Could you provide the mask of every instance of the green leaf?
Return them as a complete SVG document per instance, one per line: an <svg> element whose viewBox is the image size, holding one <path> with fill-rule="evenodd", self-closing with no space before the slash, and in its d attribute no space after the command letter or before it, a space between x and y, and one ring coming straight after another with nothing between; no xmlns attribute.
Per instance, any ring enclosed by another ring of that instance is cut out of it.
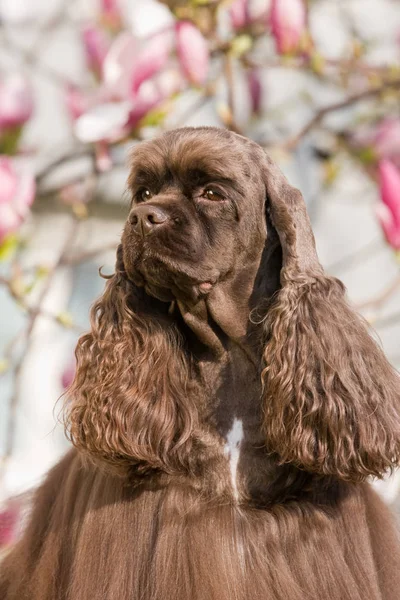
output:
<svg viewBox="0 0 400 600"><path fill-rule="evenodd" d="M0 244L0 263L10 259L17 249L19 244L20 240L17 234L13 233L7 235Z"/></svg>
<svg viewBox="0 0 400 600"><path fill-rule="evenodd" d="M20 126L4 132L0 135L0 154L13 155L17 153L19 140L22 132L22 126Z"/></svg>
<svg viewBox="0 0 400 600"><path fill-rule="evenodd" d="M378 157L377 156L375 149L371 146L367 146L357 151L357 154L359 158L363 163L368 165L376 162Z"/></svg>
<svg viewBox="0 0 400 600"><path fill-rule="evenodd" d="M59 313L58 314L56 318L59 323L63 326L67 328L71 328L73 325L73 319L72 315L68 312L67 311L63 311Z"/></svg>
<svg viewBox="0 0 400 600"><path fill-rule="evenodd" d="M144 116L139 123L139 127L153 126L157 126L162 124L167 114L167 110L164 106L164 108L158 108L151 111Z"/></svg>
<svg viewBox="0 0 400 600"><path fill-rule="evenodd" d="M253 41L250 35L246 34L243 34L238 36L232 40L231 45L230 51L231 55L237 58L241 57L243 55L249 51L252 47Z"/></svg>

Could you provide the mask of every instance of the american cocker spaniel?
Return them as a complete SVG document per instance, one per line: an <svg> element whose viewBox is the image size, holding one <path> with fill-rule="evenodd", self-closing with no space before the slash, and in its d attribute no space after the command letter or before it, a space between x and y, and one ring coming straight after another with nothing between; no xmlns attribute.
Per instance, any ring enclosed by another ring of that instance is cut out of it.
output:
<svg viewBox="0 0 400 600"><path fill-rule="evenodd" d="M380 477L399 463L400 454L400 381L360 317L347 305L343 283L325 274L316 255L314 239L301 193L292 187L259 145L234 133L214 128L184 128L140 144L133 152L129 182L132 202L117 254L116 269L93 308L91 331L79 340L76 352L77 372L66 403L65 423L74 447L50 472L36 494L30 517L22 537L0 566L0 596L2 600L398 600L400 596L400 542L390 514L365 480L370 476Z"/></svg>

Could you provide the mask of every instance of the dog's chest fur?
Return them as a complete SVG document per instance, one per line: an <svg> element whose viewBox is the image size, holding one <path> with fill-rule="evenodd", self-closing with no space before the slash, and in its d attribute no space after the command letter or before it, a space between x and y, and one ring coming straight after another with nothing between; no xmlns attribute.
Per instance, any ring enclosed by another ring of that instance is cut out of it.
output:
<svg viewBox="0 0 400 600"><path fill-rule="evenodd" d="M198 367L202 385L209 405L209 419L211 427L220 437L220 450L223 473L222 477L227 483L229 494L236 504L263 507L276 503L307 496L313 476L302 471L291 465L278 465L275 456L269 453L262 425L262 414L260 397L262 392L259 371L241 348L232 342L225 355L218 361L198 360Z"/></svg>
<svg viewBox="0 0 400 600"><path fill-rule="evenodd" d="M205 360L199 360L198 365L203 386L209 405L209 417L212 428L216 430L222 439L221 450L225 459L226 478L230 483L230 491L235 501L239 503L249 500L256 500L255 496L265 496L269 482L266 478L262 478L261 489L255 489L254 474L258 471L257 480L259 476L259 462L261 456L264 463L264 470L269 461L266 455L265 444L261 432L261 405L260 401L261 387L259 373L243 351L233 343L225 354L218 362Z"/></svg>

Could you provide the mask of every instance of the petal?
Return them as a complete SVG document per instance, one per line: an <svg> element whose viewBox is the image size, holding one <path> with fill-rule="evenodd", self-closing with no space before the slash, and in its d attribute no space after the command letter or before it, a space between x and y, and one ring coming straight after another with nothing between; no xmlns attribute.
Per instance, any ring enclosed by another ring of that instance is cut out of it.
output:
<svg viewBox="0 0 400 600"><path fill-rule="evenodd" d="M270 15L270 20L273 37L274 36L277 50L280 54L291 52L297 49L302 35L306 27L306 8L303 0L272 0Z"/></svg>
<svg viewBox="0 0 400 600"><path fill-rule="evenodd" d="M374 144L378 156L382 158L388 158L400 156L400 120L398 119L389 118L383 120L379 125L375 133Z"/></svg>
<svg viewBox="0 0 400 600"><path fill-rule="evenodd" d="M16 503L12 504L10 504L0 511L0 549L12 543L16 539L20 514L20 511Z"/></svg>
<svg viewBox="0 0 400 600"><path fill-rule="evenodd" d="M131 10L130 15L130 19L133 35L139 38L146 38L164 30L172 27L174 23L174 18L167 6L164 5L154 0L136 0L130 3Z"/></svg>
<svg viewBox="0 0 400 600"><path fill-rule="evenodd" d="M248 0L235 0L230 6L229 10L229 14L233 28L237 30L241 29L248 24Z"/></svg>
<svg viewBox="0 0 400 600"><path fill-rule="evenodd" d="M11 160L3 156L0 160L0 205L5 204L11 203L16 193L18 185L18 179L16 174Z"/></svg>
<svg viewBox="0 0 400 600"><path fill-rule="evenodd" d="M133 104L133 107L130 114L129 125L131 128L136 126L139 121L153 109L164 99L161 94L155 81L153 80L147 80L141 85L137 95Z"/></svg>
<svg viewBox="0 0 400 600"><path fill-rule="evenodd" d="M109 145L107 142L102 141L95 143L95 152L96 164L98 171L103 173L108 171L112 168L113 164Z"/></svg>
<svg viewBox="0 0 400 600"><path fill-rule="evenodd" d="M103 21L110 27L115 30L122 26L122 16L120 8L120 2L117 0L101 0L101 5L100 9Z"/></svg>
<svg viewBox="0 0 400 600"><path fill-rule="evenodd" d="M114 137L118 131L122 129L127 124L132 104L128 102L110 103L101 104L93 108L78 118L75 123L74 132L77 138L84 143L91 143L109 139Z"/></svg>
<svg viewBox="0 0 400 600"><path fill-rule="evenodd" d="M19 227L21 220L11 204L0 204L0 240L10 233L15 231Z"/></svg>
<svg viewBox="0 0 400 600"><path fill-rule="evenodd" d="M36 185L35 180L32 174L25 170L21 172L18 181L18 186L14 200L15 209L19 215L23 218L27 215L29 207L31 206L35 198L36 190Z"/></svg>
<svg viewBox="0 0 400 600"><path fill-rule="evenodd" d="M172 31L165 31L152 37L138 54L134 60L134 64L132 86L133 92L136 93L141 84L148 79L164 68L168 61L173 45L173 36Z"/></svg>
<svg viewBox="0 0 400 600"><path fill-rule="evenodd" d="M400 250L400 227L396 225L393 221L391 213L387 206L383 204L379 204L376 208L376 213L386 239L390 246L391 246L396 250Z"/></svg>
<svg viewBox="0 0 400 600"><path fill-rule="evenodd" d="M101 73L103 65L111 44L109 39L104 30L92 25L87 25L82 32L82 38L86 54L86 57L89 68L93 69L97 73Z"/></svg>
<svg viewBox="0 0 400 600"><path fill-rule="evenodd" d="M270 6L270 0L251 0L248 4L248 18L250 22L258 21L262 19L265 23L268 19L268 13Z"/></svg>
<svg viewBox="0 0 400 600"><path fill-rule="evenodd" d="M73 121L75 120L88 110L90 105L90 101L88 97L77 87L73 85L68 85L65 91L65 101L68 112Z"/></svg>
<svg viewBox="0 0 400 600"><path fill-rule="evenodd" d="M61 384L64 390L68 388L72 383L75 376L76 368L76 361L74 360L70 362L70 363L65 369L62 374L61 380Z"/></svg>
<svg viewBox="0 0 400 600"><path fill-rule="evenodd" d="M135 57L138 52L138 47L137 42L133 36L127 32L123 32L115 39L105 59L103 66L103 81L110 94L118 98L128 98L131 92L131 84Z"/></svg>
<svg viewBox="0 0 400 600"><path fill-rule="evenodd" d="M7 76L0 84L0 128L6 128L19 126L26 122L31 116L33 112L33 95L31 86L27 78L20 74L15 73Z"/></svg>
<svg viewBox="0 0 400 600"><path fill-rule="evenodd" d="M390 161L386 159L380 161L378 167L380 192L382 201L388 208L392 216L392 220L397 227L400 227L400 173L396 166Z"/></svg>
<svg viewBox="0 0 400 600"><path fill-rule="evenodd" d="M42 7L38 7L36 2L32 2L31 0L0 0L0 20L11 25L19 25L26 24L34 19L39 18L43 16L43 11Z"/></svg>
<svg viewBox="0 0 400 600"><path fill-rule="evenodd" d="M142 83L135 98L128 126L133 127L147 114L173 95L182 90L183 86L182 76L178 70L174 69L169 69Z"/></svg>
<svg viewBox="0 0 400 600"><path fill-rule="evenodd" d="M177 50L180 64L184 73L188 80L195 84L200 85L204 83L207 77L209 65L209 51L206 39L202 35L198 28L188 21L182 21L176 24Z"/></svg>

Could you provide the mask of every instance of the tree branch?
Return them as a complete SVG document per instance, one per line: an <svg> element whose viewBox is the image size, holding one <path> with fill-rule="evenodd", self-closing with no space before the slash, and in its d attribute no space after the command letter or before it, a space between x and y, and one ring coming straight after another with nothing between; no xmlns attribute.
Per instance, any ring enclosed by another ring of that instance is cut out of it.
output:
<svg viewBox="0 0 400 600"><path fill-rule="evenodd" d="M343 109L353 105L361 101L379 96L388 89L400 89L400 78L396 79L388 80L376 87L369 88L360 92L351 95L343 100L326 106L319 109L303 128L296 134L283 143L282 148L285 150L290 151L294 150L300 141L315 127L320 124L326 115Z"/></svg>

